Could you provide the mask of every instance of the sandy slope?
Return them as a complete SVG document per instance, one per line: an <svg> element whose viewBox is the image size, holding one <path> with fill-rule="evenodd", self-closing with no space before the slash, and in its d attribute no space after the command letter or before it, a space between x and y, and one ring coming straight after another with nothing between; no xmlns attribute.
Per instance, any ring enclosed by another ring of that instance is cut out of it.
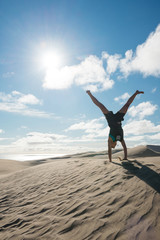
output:
<svg viewBox="0 0 160 240"><path fill-rule="evenodd" d="M57 240L61 239L70 240L95 239L110 240L114 239L123 240L142 239L155 240L159 240L160 230L160 152L156 151L156 153L152 147L146 146L130 149L130 161L118 161L117 156L120 152L115 154L113 158L113 163L109 163L107 157L104 152L98 153L93 153L79 154L55 160L50 159L42 162L39 166L35 160L32 164L34 166L22 169L9 175L2 176L0 180L0 240L13 239L17 240L22 239L48 239Z"/></svg>
<svg viewBox="0 0 160 240"><path fill-rule="evenodd" d="M154 146L148 145L146 146L139 146L134 148L128 149L128 155L130 158L145 157L151 157L160 156L160 146ZM113 155L116 157L119 156L123 156L123 151L119 152Z"/></svg>
<svg viewBox="0 0 160 240"><path fill-rule="evenodd" d="M16 172L20 170L24 169L30 166L29 162L22 162L10 160L2 159L0 159L0 178L5 175L11 173Z"/></svg>

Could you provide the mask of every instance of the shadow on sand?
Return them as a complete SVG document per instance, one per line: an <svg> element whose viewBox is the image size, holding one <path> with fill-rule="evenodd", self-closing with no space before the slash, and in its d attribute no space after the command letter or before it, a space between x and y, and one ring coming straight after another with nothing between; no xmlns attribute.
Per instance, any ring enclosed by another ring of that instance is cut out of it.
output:
<svg viewBox="0 0 160 240"><path fill-rule="evenodd" d="M133 161L128 160L122 161L121 164L114 162L112 163L118 165L122 167L128 171L126 173L130 175L131 174L136 176L140 179L145 182L155 190L159 193L160 193L160 174L157 173L146 165L141 164L141 163L136 160L131 160Z"/></svg>

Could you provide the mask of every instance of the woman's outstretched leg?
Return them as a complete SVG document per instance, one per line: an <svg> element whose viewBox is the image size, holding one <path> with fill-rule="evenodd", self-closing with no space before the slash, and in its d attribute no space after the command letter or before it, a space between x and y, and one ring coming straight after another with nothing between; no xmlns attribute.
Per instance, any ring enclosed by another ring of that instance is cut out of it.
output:
<svg viewBox="0 0 160 240"><path fill-rule="evenodd" d="M141 91L138 91L138 90L128 99L127 103L118 111L125 114L127 111L130 105L138 94L142 94L145 92Z"/></svg>
<svg viewBox="0 0 160 240"><path fill-rule="evenodd" d="M85 92L90 96L90 97L94 104L98 106L104 114L108 114L108 112L109 112L107 108L95 98L89 90Z"/></svg>

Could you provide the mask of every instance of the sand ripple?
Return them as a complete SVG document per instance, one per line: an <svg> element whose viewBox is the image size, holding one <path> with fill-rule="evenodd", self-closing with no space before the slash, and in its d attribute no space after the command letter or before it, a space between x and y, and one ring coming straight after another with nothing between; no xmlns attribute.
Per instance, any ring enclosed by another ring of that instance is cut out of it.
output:
<svg viewBox="0 0 160 240"><path fill-rule="evenodd" d="M1 193L0 198L0 240L12 239L19 240L25 239L80 240L86 239L89 240L111 240L115 239L122 240L130 240L134 239L141 240L159 240L160 232L160 157L134 159L127 161L121 162L115 159L112 164L107 161L104 165L105 155L97 155L86 157L80 155L71 158L58 160L28 168L4 177L0 179L0 189Z"/></svg>

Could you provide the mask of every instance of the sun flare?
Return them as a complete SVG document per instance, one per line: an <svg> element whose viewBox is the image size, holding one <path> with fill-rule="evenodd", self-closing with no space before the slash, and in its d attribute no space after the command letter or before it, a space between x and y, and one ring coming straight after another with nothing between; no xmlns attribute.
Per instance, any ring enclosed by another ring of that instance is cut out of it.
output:
<svg viewBox="0 0 160 240"><path fill-rule="evenodd" d="M57 52L50 51L46 51L48 52L43 53L41 59L42 66L47 69L52 68L56 68L60 66L62 60L61 59L60 53L59 55Z"/></svg>

